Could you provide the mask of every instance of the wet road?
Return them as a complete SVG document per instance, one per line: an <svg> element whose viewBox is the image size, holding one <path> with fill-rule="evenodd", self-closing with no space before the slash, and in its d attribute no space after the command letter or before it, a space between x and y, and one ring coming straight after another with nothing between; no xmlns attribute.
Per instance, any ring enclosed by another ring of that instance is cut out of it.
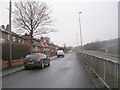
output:
<svg viewBox="0 0 120 90"><path fill-rule="evenodd" d="M73 54L69 54L67 55L63 58L57 58L51 61L51 66L43 69L37 69L27 70L23 70L18 72L4 77L3 80L3 88L95 88L95 87L92 82L86 71L83 66L81 62L74 53Z"/></svg>

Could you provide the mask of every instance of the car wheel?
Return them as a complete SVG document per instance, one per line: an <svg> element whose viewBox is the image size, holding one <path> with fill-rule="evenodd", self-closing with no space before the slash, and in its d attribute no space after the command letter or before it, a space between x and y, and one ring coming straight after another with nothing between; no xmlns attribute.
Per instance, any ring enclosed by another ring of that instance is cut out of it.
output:
<svg viewBox="0 0 120 90"><path fill-rule="evenodd" d="M50 66L50 62L49 61L48 66Z"/></svg>
<svg viewBox="0 0 120 90"><path fill-rule="evenodd" d="M31 68L26 67L23 69L28 70Z"/></svg>
<svg viewBox="0 0 120 90"><path fill-rule="evenodd" d="M41 65L41 69L45 68L44 67L44 63L42 61Z"/></svg>

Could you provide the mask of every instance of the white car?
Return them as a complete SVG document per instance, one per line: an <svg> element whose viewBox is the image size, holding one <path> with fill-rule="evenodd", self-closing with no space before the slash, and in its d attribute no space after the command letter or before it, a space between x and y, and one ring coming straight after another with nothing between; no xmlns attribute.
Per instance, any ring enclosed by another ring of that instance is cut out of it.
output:
<svg viewBox="0 0 120 90"><path fill-rule="evenodd" d="M72 50L68 51L71 53L72 53Z"/></svg>
<svg viewBox="0 0 120 90"><path fill-rule="evenodd" d="M57 57L61 57L60 56L64 57L64 51L62 50L57 50Z"/></svg>

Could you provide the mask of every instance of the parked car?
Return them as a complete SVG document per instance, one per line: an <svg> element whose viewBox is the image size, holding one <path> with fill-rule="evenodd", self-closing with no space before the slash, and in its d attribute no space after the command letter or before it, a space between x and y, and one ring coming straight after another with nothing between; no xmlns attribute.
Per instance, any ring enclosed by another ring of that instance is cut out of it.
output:
<svg viewBox="0 0 120 90"><path fill-rule="evenodd" d="M29 69L35 67L41 67L42 70L44 67L45 66L50 66L50 59L43 53L36 53L34 54L30 54L25 57L24 61L24 65L25 69Z"/></svg>
<svg viewBox="0 0 120 90"><path fill-rule="evenodd" d="M64 57L64 55L65 55L63 50L57 50L57 57L61 57L60 56Z"/></svg>

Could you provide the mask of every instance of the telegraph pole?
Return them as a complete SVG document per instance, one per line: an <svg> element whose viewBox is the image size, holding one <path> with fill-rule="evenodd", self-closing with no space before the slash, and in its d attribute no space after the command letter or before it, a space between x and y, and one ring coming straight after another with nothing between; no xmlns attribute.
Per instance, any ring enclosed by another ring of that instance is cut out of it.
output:
<svg viewBox="0 0 120 90"><path fill-rule="evenodd" d="M12 66L11 62L12 60L12 49L11 36L11 15L12 5L12 1L10 0L9 5L9 57L10 55L9 59L8 64L9 62L9 66Z"/></svg>

